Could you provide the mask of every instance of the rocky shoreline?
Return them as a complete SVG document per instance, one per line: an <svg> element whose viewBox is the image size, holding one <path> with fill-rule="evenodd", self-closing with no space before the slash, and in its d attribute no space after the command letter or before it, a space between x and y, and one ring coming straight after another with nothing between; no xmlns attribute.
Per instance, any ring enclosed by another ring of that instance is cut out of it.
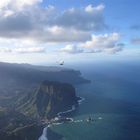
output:
<svg viewBox="0 0 140 140"><path fill-rule="evenodd" d="M50 125L59 125L65 123L73 122L74 120L71 118L65 117L63 116L70 112L74 112L72 111L76 110L77 104L74 105L72 105L71 109L66 111L57 113L57 117L53 118L49 121L46 121L46 125L47 125L43 130L43 132L41 136L40 136L38 140L60 140L64 137L63 136L56 133L52 131L50 127L52 126ZM78 97L78 104L80 105L82 102L83 100L84 102L84 98L80 97ZM45 122L44 123L45 125ZM51 135L52 134L54 135Z"/></svg>

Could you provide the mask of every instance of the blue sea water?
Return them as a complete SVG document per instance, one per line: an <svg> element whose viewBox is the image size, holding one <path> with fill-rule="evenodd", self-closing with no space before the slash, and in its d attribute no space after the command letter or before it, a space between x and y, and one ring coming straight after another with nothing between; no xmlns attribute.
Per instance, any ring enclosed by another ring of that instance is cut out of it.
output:
<svg viewBox="0 0 140 140"><path fill-rule="evenodd" d="M74 64L72 67L80 70L84 77L92 81L90 84L76 85L76 91L78 95L84 97L85 101L73 112L68 115L74 118L74 120L83 120L83 122L71 123L64 124L52 127L52 130L62 135L63 135L63 140L140 140L140 64L137 60L137 62L122 61L124 62L113 62L107 61L109 62L97 62L82 64ZM94 121L92 123L88 123L85 121L89 116L93 117Z"/></svg>

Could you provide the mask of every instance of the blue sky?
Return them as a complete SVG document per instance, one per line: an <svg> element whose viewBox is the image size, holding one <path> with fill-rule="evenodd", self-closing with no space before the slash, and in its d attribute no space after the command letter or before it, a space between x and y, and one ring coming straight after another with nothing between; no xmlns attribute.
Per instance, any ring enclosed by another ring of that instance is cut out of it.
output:
<svg viewBox="0 0 140 140"><path fill-rule="evenodd" d="M63 9L74 7L82 7L91 4L93 5L104 4L105 6L104 14L106 22L107 22L112 30L116 31L116 30L121 32L122 30L124 33L125 34L129 34L126 38L135 36L136 37L140 35L140 32L136 30L131 30L130 27L136 25L140 25L140 15L139 17L140 9L140 1L138 0L100 0L62 0L46 0L43 5L54 5L60 9L62 10Z"/></svg>
<svg viewBox="0 0 140 140"><path fill-rule="evenodd" d="M69 0L25 0L24 2L21 0L3 0L0 4L1 17L0 22L0 61L13 62L40 63L45 62L52 63L61 59L65 59L67 62L80 61L91 61L97 59L116 59L120 58L125 59L129 58L135 59L139 59L140 53L140 15L139 17L140 1L138 0Z"/></svg>
<svg viewBox="0 0 140 140"><path fill-rule="evenodd" d="M63 10L67 8L76 7L82 7L86 6L90 4L95 5L104 4L106 8L105 9L104 14L107 22L112 25L113 24L117 26L118 27L125 27L129 28L131 25L135 24L139 24L138 22L140 19L139 15L140 9L140 1L138 0L100 0L102 1L98 0L48 0L44 1L43 5L53 5L62 10L63 8ZM122 24L123 22L123 26Z"/></svg>
<svg viewBox="0 0 140 140"><path fill-rule="evenodd" d="M105 6L104 14L106 22L107 22L111 29L107 32L112 31L112 30L122 32L126 35L126 41L131 41L127 39L129 39L134 36L135 37L139 36L140 34L140 32L136 30L131 30L130 27L135 25L139 25L140 23L140 15L139 17L140 9L140 1L138 0L101 0L58 0L46 0L46 2L44 2L44 5L49 5L47 4L55 5L57 8L62 10L63 9L74 7L82 7L86 6L90 4L95 5L104 4Z"/></svg>

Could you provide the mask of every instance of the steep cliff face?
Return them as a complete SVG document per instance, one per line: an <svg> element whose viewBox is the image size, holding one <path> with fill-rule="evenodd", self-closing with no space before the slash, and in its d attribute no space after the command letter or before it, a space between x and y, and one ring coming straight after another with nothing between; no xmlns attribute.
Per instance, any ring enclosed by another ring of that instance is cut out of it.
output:
<svg viewBox="0 0 140 140"><path fill-rule="evenodd" d="M36 92L31 95L29 99L20 109L21 110L27 115L37 117L45 117L50 118L56 116L57 113L63 111L64 111L71 108L72 105L77 104L77 102L78 98L77 98L75 93L75 89L72 85L64 83L56 82L52 82L44 81L36 91Z"/></svg>

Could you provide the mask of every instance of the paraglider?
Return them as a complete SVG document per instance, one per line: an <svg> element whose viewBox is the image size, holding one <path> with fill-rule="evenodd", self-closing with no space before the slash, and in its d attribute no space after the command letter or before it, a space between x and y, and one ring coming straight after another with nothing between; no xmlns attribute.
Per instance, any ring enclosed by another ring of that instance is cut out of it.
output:
<svg viewBox="0 0 140 140"><path fill-rule="evenodd" d="M64 65L64 61L62 60L57 63L60 65Z"/></svg>

